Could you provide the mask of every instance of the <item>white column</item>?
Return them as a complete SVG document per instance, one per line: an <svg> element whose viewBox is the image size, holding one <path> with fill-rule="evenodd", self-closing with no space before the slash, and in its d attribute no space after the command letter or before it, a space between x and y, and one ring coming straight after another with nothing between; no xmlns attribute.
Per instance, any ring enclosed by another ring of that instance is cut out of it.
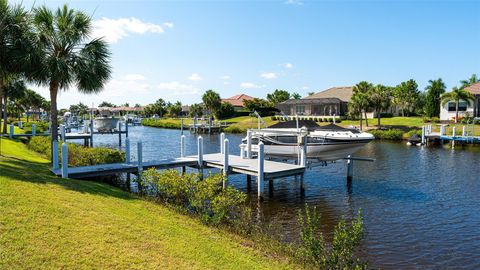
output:
<svg viewBox="0 0 480 270"><path fill-rule="evenodd" d="M252 158L252 133L249 129L247 132L247 158L250 159Z"/></svg>
<svg viewBox="0 0 480 270"><path fill-rule="evenodd" d="M58 141L56 140L55 139L52 143L53 150L52 153L53 170L58 170L59 168L59 161L58 156L59 158L58 147Z"/></svg>
<svg viewBox="0 0 480 270"><path fill-rule="evenodd" d="M229 170L229 141L230 140L226 139L224 141L224 161L223 172L224 176L223 181L223 188L226 188L227 183L226 182Z"/></svg>
<svg viewBox="0 0 480 270"><path fill-rule="evenodd" d="M307 165L307 136L303 136L302 139L302 146L301 157L301 161L300 165L304 167L308 166Z"/></svg>
<svg viewBox="0 0 480 270"><path fill-rule="evenodd" d="M454 126L452 132L452 137L456 137L456 126Z"/></svg>
<svg viewBox="0 0 480 270"><path fill-rule="evenodd" d="M197 148L198 146L198 166L201 168L203 165L203 139L200 135L198 138Z"/></svg>
<svg viewBox="0 0 480 270"><path fill-rule="evenodd" d="M462 136L464 136L465 138L466 134L466 126L463 126L462 129Z"/></svg>
<svg viewBox="0 0 480 270"><path fill-rule="evenodd" d="M181 151L180 155L182 158L185 157L185 135L181 135L181 146L180 153Z"/></svg>
<svg viewBox="0 0 480 270"><path fill-rule="evenodd" d="M264 146L263 142L259 142L258 147L258 165L257 184L257 190L258 196L259 198L263 196L264 186Z"/></svg>
<svg viewBox="0 0 480 270"><path fill-rule="evenodd" d="M222 132L220 135L220 153L224 154L222 153L224 153L224 148L225 134Z"/></svg>
<svg viewBox="0 0 480 270"><path fill-rule="evenodd" d="M130 155L131 157L130 153L131 149L130 148L130 142L129 138L126 138L125 147L125 161L126 163L130 163Z"/></svg>
<svg viewBox="0 0 480 270"><path fill-rule="evenodd" d="M10 124L10 127L9 138L12 139L14 134L14 125L12 124ZM4 124L6 124L5 122Z"/></svg>
<svg viewBox="0 0 480 270"><path fill-rule="evenodd" d="M65 125L60 125L60 129L61 139L64 143L65 141Z"/></svg>
<svg viewBox="0 0 480 270"><path fill-rule="evenodd" d="M63 142L62 145L62 178L68 178L68 147L67 143Z"/></svg>
<svg viewBox="0 0 480 270"><path fill-rule="evenodd" d="M142 157L143 152L142 145L142 141L139 141L137 144L137 152L138 158L137 156L138 162L138 178L140 178L143 170L143 155Z"/></svg>

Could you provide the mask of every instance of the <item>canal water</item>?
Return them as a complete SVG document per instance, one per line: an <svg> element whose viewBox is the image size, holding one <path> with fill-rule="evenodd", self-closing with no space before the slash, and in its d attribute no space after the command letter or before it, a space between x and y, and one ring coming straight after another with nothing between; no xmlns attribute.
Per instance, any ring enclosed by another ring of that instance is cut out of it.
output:
<svg viewBox="0 0 480 270"><path fill-rule="evenodd" d="M343 217L350 218L354 217L360 208L363 215L366 233L361 249L362 257L368 260L371 267L387 269L423 268L438 269L480 269L480 147L453 150L440 147L410 147L402 143L372 142L354 155L375 158L375 162L355 162L354 167L354 179L350 190L346 184L346 166L343 161L329 164L325 167L318 167L307 170L305 177L305 193L300 191L300 182L293 177L273 180L273 190L265 183L266 200L256 210L266 221L274 221L282 238L286 240L296 239L298 234L297 213L306 203L317 208L321 214L323 229L327 236L331 234L336 223ZM132 159L136 158L136 141L143 140L143 160L179 157L180 131L139 126L129 128L129 136L132 146ZM219 152L219 135L202 135L204 139L204 153ZM230 183L250 196L256 198L255 188L248 192L245 176L235 175L230 177ZM95 135L94 140L95 146L118 147L118 137L109 135ZM227 134L230 144L230 153L238 155L242 135ZM186 132L186 153L193 155L197 153L196 136Z"/></svg>

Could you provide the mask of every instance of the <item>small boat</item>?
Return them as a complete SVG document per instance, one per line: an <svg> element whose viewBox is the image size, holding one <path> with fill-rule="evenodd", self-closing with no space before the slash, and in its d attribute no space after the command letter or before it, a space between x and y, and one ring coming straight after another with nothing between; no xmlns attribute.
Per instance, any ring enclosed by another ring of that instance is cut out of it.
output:
<svg viewBox="0 0 480 270"><path fill-rule="evenodd" d="M100 115L95 118L93 123L94 129L98 130L100 132L112 132L117 126L120 119L118 118L113 117L110 111L106 110L102 110L101 112L100 110Z"/></svg>
<svg viewBox="0 0 480 270"><path fill-rule="evenodd" d="M412 135L408 140L407 145L421 145L421 140L420 136L419 136L416 134Z"/></svg>
<svg viewBox="0 0 480 270"><path fill-rule="evenodd" d="M292 121L280 122L264 129L252 130L252 151L258 150L258 141L264 142L264 150L266 155L282 157L297 157L301 151L298 140L302 136L306 136L307 140L307 157L325 161L338 160L346 157L352 154L367 144L374 139L374 135L352 128L345 128L332 124L321 126L310 120L301 120L297 121ZM247 137L241 143L246 145Z"/></svg>

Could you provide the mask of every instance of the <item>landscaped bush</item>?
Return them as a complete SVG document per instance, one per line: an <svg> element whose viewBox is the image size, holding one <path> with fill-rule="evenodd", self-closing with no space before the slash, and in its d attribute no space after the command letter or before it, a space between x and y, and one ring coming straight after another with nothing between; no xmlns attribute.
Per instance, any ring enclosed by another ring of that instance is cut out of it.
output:
<svg viewBox="0 0 480 270"><path fill-rule="evenodd" d="M35 124L36 126L36 133L45 133L48 129L48 123L46 122L25 122L27 123L23 123L23 127L24 133L29 134L33 133L32 132L32 125Z"/></svg>
<svg viewBox="0 0 480 270"><path fill-rule="evenodd" d="M179 129L181 128L181 124L176 122L169 122L165 120L166 121L158 121L154 119L143 119L142 121L142 125L147 126L163 128L174 129Z"/></svg>
<svg viewBox="0 0 480 270"><path fill-rule="evenodd" d="M393 114L392 113L388 113L382 112L381 114L380 112L380 117L383 118L392 118L393 116Z"/></svg>
<svg viewBox="0 0 480 270"><path fill-rule="evenodd" d="M194 174L181 174L175 170L169 170L161 172L154 169L145 171L141 179L141 185L146 193L165 203L178 207L183 210L200 217L203 222L213 224L230 224L236 221L245 209L246 195L240 191L227 185L226 189L222 187L223 175L219 174L209 176L204 180L199 179L198 175Z"/></svg>
<svg viewBox="0 0 480 270"><path fill-rule="evenodd" d="M76 144L68 143L68 160L69 166L75 167L80 166L84 166L102 164L123 162L125 158L124 152L118 150L106 148L99 147L93 148L89 148L81 146ZM32 137L28 143L28 148L29 148L48 157L50 160L51 156L51 146L50 137L45 137L35 136L37 137ZM59 159L61 162L61 147L59 142Z"/></svg>
<svg viewBox="0 0 480 270"><path fill-rule="evenodd" d="M416 134L416 135L421 136L422 134L422 130L420 129L413 129L404 134L405 137L408 138L409 138Z"/></svg>
<svg viewBox="0 0 480 270"><path fill-rule="evenodd" d="M225 128L224 127L224 132L237 134L239 133L243 133L247 131L239 127L235 126L229 126Z"/></svg>
<svg viewBox="0 0 480 270"><path fill-rule="evenodd" d="M333 118L329 118L327 119L329 123L332 123L333 122Z"/></svg>
<svg viewBox="0 0 480 270"><path fill-rule="evenodd" d="M378 129L376 130L371 130L368 132L375 136L376 139L387 140L402 140L403 138L403 133L405 133L401 130L397 129L379 130Z"/></svg>
<svg viewBox="0 0 480 270"><path fill-rule="evenodd" d="M271 120L276 121L277 120L277 116L271 116Z"/></svg>

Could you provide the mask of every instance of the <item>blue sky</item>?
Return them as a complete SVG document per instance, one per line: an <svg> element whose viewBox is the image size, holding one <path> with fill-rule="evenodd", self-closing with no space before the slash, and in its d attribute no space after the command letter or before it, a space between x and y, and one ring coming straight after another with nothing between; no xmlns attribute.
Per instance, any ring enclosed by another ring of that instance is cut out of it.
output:
<svg viewBox="0 0 480 270"><path fill-rule="evenodd" d="M93 15L96 35L105 35L110 44L112 55L113 77L99 95L81 95L73 88L59 96L59 106L64 107L81 101L89 105L106 100L116 103L149 104L160 98L171 101L179 100L185 104L198 103L204 90L215 89L223 98L242 93L262 97L277 88L306 95L307 92L323 90L333 86L349 86L362 80L390 85L414 78L422 91L429 79L443 78L449 89L474 73L480 74L480 1L280 1L69 1L69 6ZM55 9L65 1L36 1L36 5L45 4ZM32 87L47 98L49 90ZM26 7L31 7L32 1L22 1Z"/></svg>

